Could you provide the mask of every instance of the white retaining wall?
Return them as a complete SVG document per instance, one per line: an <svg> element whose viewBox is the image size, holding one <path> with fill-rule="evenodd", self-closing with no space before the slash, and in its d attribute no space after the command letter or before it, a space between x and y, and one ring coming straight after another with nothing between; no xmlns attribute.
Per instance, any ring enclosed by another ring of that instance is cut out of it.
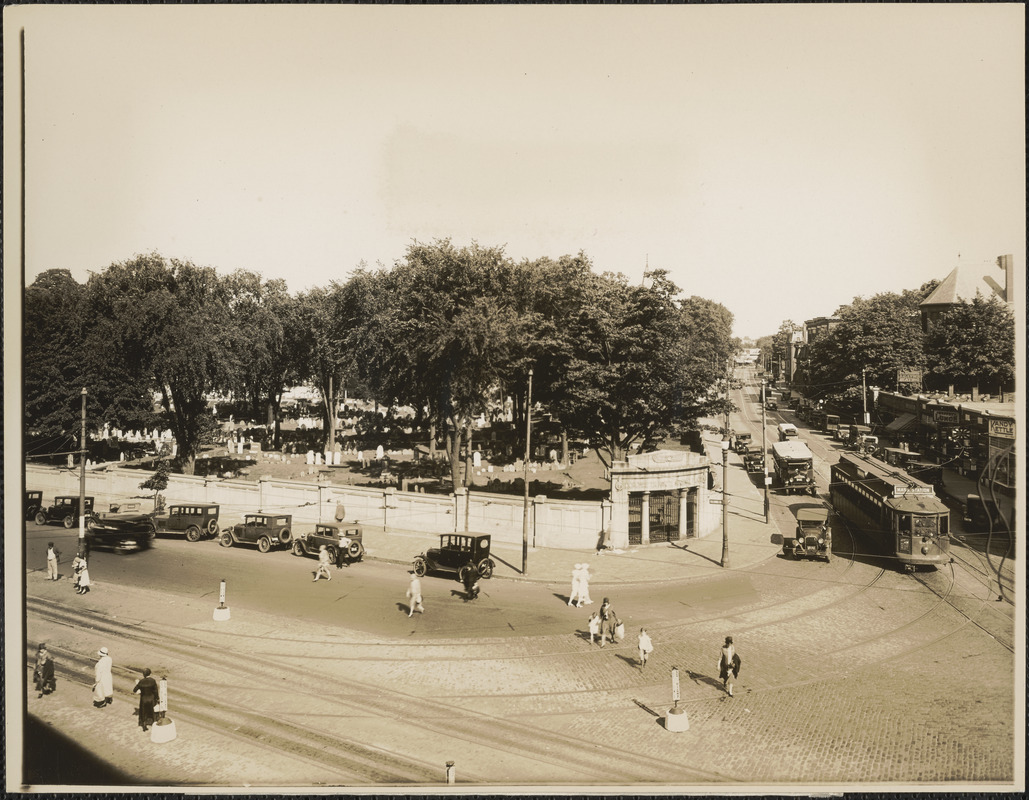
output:
<svg viewBox="0 0 1029 800"><path fill-rule="evenodd" d="M163 494L168 504L191 502L220 504L220 524L226 526L240 521L246 512L292 513L296 529L303 530L319 521L333 521L339 503L345 507L346 519L385 529L428 533L469 532L491 534L496 542L522 543L524 498L476 492L469 495L464 488L448 496L374 488L267 479L256 481L172 475ZM534 547L589 549L596 547L605 524L611 523L611 503L556 500L538 496L529 499L529 544ZM95 509L105 512L112 503L139 502L144 513L152 510L152 495L138 488L151 474L144 471L113 467L86 473L86 495L95 497ZM50 505L55 495L79 495L79 472L27 464L25 488L43 491L43 504Z"/></svg>

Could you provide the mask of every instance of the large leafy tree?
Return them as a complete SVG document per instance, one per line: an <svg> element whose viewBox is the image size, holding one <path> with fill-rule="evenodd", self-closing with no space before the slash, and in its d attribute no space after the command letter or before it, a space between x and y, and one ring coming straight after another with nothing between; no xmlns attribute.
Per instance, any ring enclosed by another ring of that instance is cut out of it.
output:
<svg viewBox="0 0 1029 800"><path fill-rule="evenodd" d="M476 244L458 249L447 239L409 245L405 258L388 271L359 274L350 314L361 313L351 341L358 342L361 371L377 394L385 399L428 409L428 422L448 432L453 485L460 485L459 455L463 437L473 417L485 409L487 394L508 365L511 350L526 323L512 304L510 291L515 269L501 248L486 248Z"/></svg>
<svg viewBox="0 0 1029 800"><path fill-rule="evenodd" d="M959 304L941 315L928 331L925 342L926 355L932 372L940 383L968 387L1007 389L1013 385L1015 375L1014 356L1014 317L1011 309L995 297L987 299L978 294L971 302Z"/></svg>
<svg viewBox="0 0 1029 800"><path fill-rule="evenodd" d="M24 300L23 338L24 413L26 430L40 437L44 445L49 440L51 452L64 446L69 435L78 428L81 412L80 392L83 387L82 342L83 331L81 305L84 287L73 279L68 269L53 269L42 273L26 288Z"/></svg>
<svg viewBox="0 0 1029 800"><path fill-rule="evenodd" d="M678 299L679 289L658 270L650 286L631 285L624 277L583 272L578 276L579 304L576 311L560 321L564 339L554 372L553 407L565 423L588 439L601 456L618 461L635 441L644 444L660 429L688 424L708 407L707 393L717 376L723 375L731 347L731 315L717 304L698 298Z"/></svg>
<svg viewBox="0 0 1029 800"><path fill-rule="evenodd" d="M184 261L168 260L154 253L116 264L90 278L86 288L87 318L105 322L91 329L86 338L86 350L107 348L121 359L123 366L140 376L140 390L157 394L179 447L177 459L184 472L192 475L196 456L205 438L211 431L211 416L207 409L206 394L236 385L236 356L240 350L241 332L231 323L230 286L210 268L203 268Z"/></svg>
<svg viewBox="0 0 1029 800"><path fill-rule="evenodd" d="M863 369L867 384L897 389L898 371L925 367L918 305L923 297L921 291L906 291L900 294L882 293L869 298L856 298L851 304L838 309L835 315L841 321L825 335L810 345L807 351L808 361L804 366L807 388L812 397L829 400L846 409L855 410L860 406L860 391Z"/></svg>

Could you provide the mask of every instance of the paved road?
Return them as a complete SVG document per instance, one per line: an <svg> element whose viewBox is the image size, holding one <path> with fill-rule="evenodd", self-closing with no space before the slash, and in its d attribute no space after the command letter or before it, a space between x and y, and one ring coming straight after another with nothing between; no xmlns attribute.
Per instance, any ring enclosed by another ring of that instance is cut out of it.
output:
<svg viewBox="0 0 1029 800"><path fill-rule="evenodd" d="M840 525L833 531L836 556L828 565L763 555L732 571L691 572L688 579L614 581L619 569L636 576L642 557L602 562L610 583L592 587L595 601L608 592L630 631L646 624L657 647L644 673L636 661L635 639L601 649L587 641L584 611L567 608L565 581L492 579L477 602L464 603L455 580L424 578L428 613L408 619L403 608L406 567L371 559L338 573L331 583L309 581L313 560L162 539L153 551L126 557L97 552L91 565L99 590L79 599L65 582L47 583L36 566L46 541L69 535L62 529L28 527L26 658L37 641L47 640L58 657L60 688L51 698L28 697L27 712L122 769L121 779L153 784L204 783L219 786L433 786L442 780L445 761L455 760L458 783L477 786L700 787L765 784L814 790L864 784L1017 787L1015 746L1023 741L1024 704L1015 692L1015 649L1022 611L996 601L981 555L962 549L956 563L934 572L906 575ZM131 686L145 664L168 678L178 739L156 746L133 726ZM93 655L101 642L116 656L116 702L111 709L92 713L88 700ZM717 644L732 632L744 662L736 698L727 698L716 679ZM728 486L736 526L760 514L759 492L734 462ZM680 734L664 730L674 666L691 729ZM220 578L228 580L231 621L212 620ZM788 527L795 498L773 497L772 516ZM682 560L683 551L649 549L645 557Z"/></svg>

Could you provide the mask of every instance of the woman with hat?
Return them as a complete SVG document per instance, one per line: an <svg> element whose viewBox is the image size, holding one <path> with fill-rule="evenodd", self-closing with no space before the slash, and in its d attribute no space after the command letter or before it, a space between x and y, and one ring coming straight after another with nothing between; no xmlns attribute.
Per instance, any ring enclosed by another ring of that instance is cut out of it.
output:
<svg viewBox="0 0 1029 800"><path fill-rule="evenodd" d="M732 636L727 636L721 649L718 670L719 668L719 676L729 697L733 697L734 680L738 676L741 662L739 655L736 653Z"/></svg>
<svg viewBox="0 0 1029 800"><path fill-rule="evenodd" d="M102 646L98 652L99 657L95 666L95 681L92 694L94 707L100 709L113 703L113 677L112 673L113 661L109 654L108 648Z"/></svg>
<svg viewBox="0 0 1029 800"><path fill-rule="evenodd" d="M140 693L140 698L138 712L138 720L143 731L147 731L149 726L154 724L155 708L159 701L159 688L157 683L151 676L150 668L144 668L143 676L134 687L133 693Z"/></svg>

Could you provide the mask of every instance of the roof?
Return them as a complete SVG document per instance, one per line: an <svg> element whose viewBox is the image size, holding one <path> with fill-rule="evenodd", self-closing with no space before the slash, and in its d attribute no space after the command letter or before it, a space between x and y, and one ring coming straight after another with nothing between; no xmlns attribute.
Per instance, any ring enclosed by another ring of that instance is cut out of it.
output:
<svg viewBox="0 0 1029 800"><path fill-rule="evenodd" d="M798 522L803 521L825 522L828 518L829 512L827 508L823 506L801 506L796 511L796 518Z"/></svg>
<svg viewBox="0 0 1029 800"><path fill-rule="evenodd" d="M987 298L994 296L1003 301L1007 301L1006 273L993 262L980 263L964 263L954 268L933 292L920 303L920 307L947 305L952 305L973 300L978 293Z"/></svg>
<svg viewBox="0 0 1029 800"><path fill-rule="evenodd" d="M812 459L812 454L805 442L795 441L787 441L773 443L773 452L781 458L792 459Z"/></svg>

